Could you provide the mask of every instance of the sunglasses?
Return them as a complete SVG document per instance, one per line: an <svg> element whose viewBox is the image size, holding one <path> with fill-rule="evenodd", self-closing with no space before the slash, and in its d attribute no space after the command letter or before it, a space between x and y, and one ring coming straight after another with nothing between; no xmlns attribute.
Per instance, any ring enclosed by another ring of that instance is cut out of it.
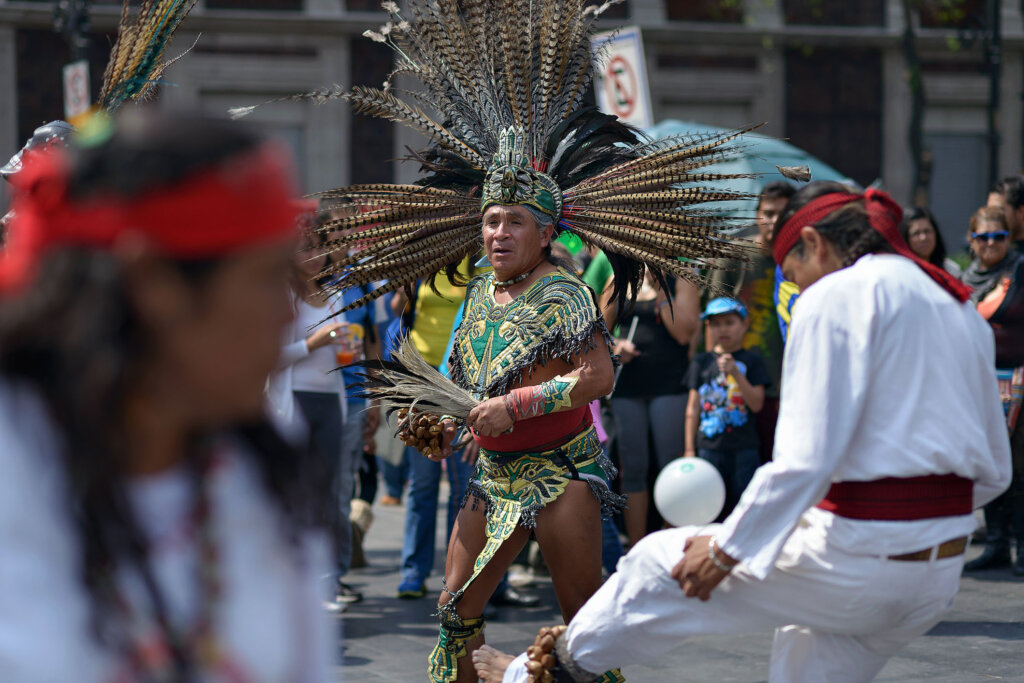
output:
<svg viewBox="0 0 1024 683"><path fill-rule="evenodd" d="M971 240L979 240L985 242L1001 242L1006 240L1009 235L1009 231L995 231L997 232L977 233L971 233Z"/></svg>

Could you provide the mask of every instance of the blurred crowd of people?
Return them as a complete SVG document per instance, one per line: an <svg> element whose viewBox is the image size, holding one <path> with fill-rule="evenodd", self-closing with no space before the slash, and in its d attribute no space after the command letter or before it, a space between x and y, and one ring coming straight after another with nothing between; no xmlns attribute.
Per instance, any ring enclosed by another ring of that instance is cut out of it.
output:
<svg viewBox="0 0 1024 683"><path fill-rule="evenodd" d="M757 467L771 459L787 326L800 296L796 286L783 278L766 246L752 262L722 264L705 288L674 278L667 293L651 275L644 278L634 307L620 313L610 294L610 266L599 250L581 249L575 253L556 244L564 259L598 294L608 327L615 331L614 350L622 363L613 392L594 408L597 419L608 429L608 449L620 473L614 489L628 495L628 509L605 527L607 571L614 571L615 559L644 536L666 524L652 504L652 492L658 473L676 457L701 457L716 465L726 485L726 498L719 521L732 511ZM1014 575L1024 575L1024 553L1010 554L1013 546L1024 548L1024 428L1017 428L1024 385L1024 295L1019 284L1024 269L1024 178L1010 177L995 185L985 206L974 212L961 244L947 250L938 218L926 207L907 208L900 230L905 241L919 258L941 267L973 288L972 301L995 332L997 370L1017 472L1010 490L985 508L984 553L965 567L969 571L1012 566ZM433 545L440 477L445 473L449 482L448 531L471 476L475 454L472 448L442 465L425 459L412 448L399 449L401 457L386 463L377 458L381 471L410 473L405 481L385 475L386 491L377 504L395 505L404 494L397 484L407 484L407 506L399 598L424 597L436 550ZM396 330L410 330L421 354L443 369L448 353L447 338L460 321L462 293L451 287L441 297L420 285L411 300L402 292L388 299L384 348L397 337ZM783 180L765 184L757 204L756 227L748 236L758 245L769 245L776 220L797 188ZM496 603L515 605L536 605L535 597L504 584ZM386 450L393 438L385 429L362 441L367 453ZM524 552L514 569L516 585L529 585L529 558ZM365 459L362 466L367 472L373 459Z"/></svg>

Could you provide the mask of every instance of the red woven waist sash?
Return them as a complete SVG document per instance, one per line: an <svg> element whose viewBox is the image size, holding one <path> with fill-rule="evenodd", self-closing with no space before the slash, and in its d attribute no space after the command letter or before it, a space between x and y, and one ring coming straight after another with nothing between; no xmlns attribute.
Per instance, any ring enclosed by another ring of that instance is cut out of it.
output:
<svg viewBox="0 0 1024 683"><path fill-rule="evenodd" d="M473 432L474 439L483 449L500 452L539 451L548 450L568 441L594 422L588 404L581 407L531 418L515 424L512 432L493 437L486 437Z"/></svg>
<svg viewBox="0 0 1024 683"><path fill-rule="evenodd" d="M869 481L855 481L834 483L817 507L847 518L863 520L890 521L909 521L970 514L973 509L973 481L954 474L901 478L892 477Z"/></svg>

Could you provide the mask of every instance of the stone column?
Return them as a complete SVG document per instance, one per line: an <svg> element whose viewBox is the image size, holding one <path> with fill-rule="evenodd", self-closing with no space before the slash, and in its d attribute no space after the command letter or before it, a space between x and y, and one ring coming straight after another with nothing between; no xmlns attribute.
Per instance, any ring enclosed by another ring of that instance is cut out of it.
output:
<svg viewBox="0 0 1024 683"><path fill-rule="evenodd" d="M340 101L333 101L319 106L309 104L305 146L307 150L310 187L320 189L340 187L351 183L350 147L351 143L351 110L347 103ZM319 54L321 73L320 82L324 85L349 83L352 37L329 38L320 45Z"/></svg>
<svg viewBox="0 0 1024 683"><path fill-rule="evenodd" d="M898 48L885 49L883 56L883 124L882 176L885 181L887 191L898 201L905 204L910 204L912 191L912 163L908 141L908 134L911 115L910 98L910 89L905 77L905 61Z"/></svg>
<svg viewBox="0 0 1024 683"><path fill-rule="evenodd" d="M0 165L6 164L8 159L24 143L18 139L17 128L17 77L16 32L13 26L0 26ZM9 200L9 189L5 187L0 193L0 213L6 212Z"/></svg>

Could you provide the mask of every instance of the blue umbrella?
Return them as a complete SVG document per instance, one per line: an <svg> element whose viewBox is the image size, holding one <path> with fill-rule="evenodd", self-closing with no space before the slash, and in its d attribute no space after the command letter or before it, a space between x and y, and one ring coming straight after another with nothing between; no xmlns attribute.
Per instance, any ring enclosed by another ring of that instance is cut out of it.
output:
<svg viewBox="0 0 1024 683"><path fill-rule="evenodd" d="M739 143L743 148L743 155L712 165L703 170L726 173L756 174L755 177L732 180L722 186L735 191L757 196L765 184L778 180L786 180L778 170L776 166L809 166L813 180L830 180L853 184L851 179L798 147L779 139L754 133L747 133L742 136ZM693 135L697 136L725 134L732 130L699 123L669 119L661 122L645 132L655 140L681 135ZM734 200L705 205L710 209L734 216L751 218L755 207L749 202Z"/></svg>

